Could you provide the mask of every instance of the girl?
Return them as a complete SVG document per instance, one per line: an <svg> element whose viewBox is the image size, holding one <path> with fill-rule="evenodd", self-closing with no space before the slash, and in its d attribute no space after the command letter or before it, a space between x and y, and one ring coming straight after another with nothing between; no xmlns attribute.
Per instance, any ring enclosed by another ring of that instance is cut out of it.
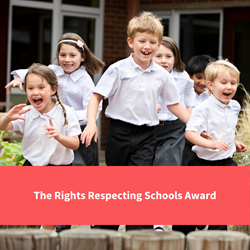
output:
<svg viewBox="0 0 250 250"><path fill-rule="evenodd" d="M87 123L87 108L88 102L92 94L94 88L94 84L88 72L89 72L93 75L101 71L104 67L104 63L95 57L91 52L80 36L74 33L66 33L58 40L56 57L58 65L48 65L55 73L58 79L60 97L63 103L75 109L82 130L84 129ZM91 146L86 148L84 144L80 144L80 147L74 151L74 160L72 164L76 166L83 166L85 165L90 166L99 165L99 160L98 145L97 141L92 141ZM22 91L22 82L24 79L27 70L17 70L12 72L15 78L15 79L6 85L7 91L11 93L11 87L18 86ZM96 119L97 119L102 107L102 103L100 103Z"/></svg>
<svg viewBox="0 0 250 250"><path fill-rule="evenodd" d="M160 98L159 98L157 103L160 104L161 108L158 115L160 121L158 126L156 126L156 144L155 155L153 165L158 166L180 166L182 162L182 155L185 144L185 124L181 121L169 111ZM181 60L180 53L178 47L176 43L172 38L168 37L163 37L162 43L155 56L154 61L168 71L172 75L175 80L181 99L180 103L186 108L190 114L196 102L195 93L193 87L193 82L185 70L185 65Z"/></svg>
<svg viewBox="0 0 250 250"><path fill-rule="evenodd" d="M13 131L18 130L23 133L22 153L26 160L23 166L38 166L71 165L74 158L73 150L77 150L79 143L78 136L81 132L77 117L75 113L74 109L62 104L59 98L57 91L58 85L55 73L49 67L39 64L34 64L29 67L24 83L24 89L27 94L29 107L25 104L20 104L12 108L5 116L0 119L0 130L6 130ZM54 229L56 226L43 226L44 229Z"/></svg>
<svg viewBox="0 0 250 250"><path fill-rule="evenodd" d="M158 113L159 121L159 125L155 127L156 135L156 145L153 165L158 166L180 166L182 162L182 156L185 143L185 124L169 111L160 98L157 101L160 111ZM180 53L176 43L171 37L163 37L160 48L158 50L154 58L154 61L168 71L174 77L181 98L180 102L187 110L190 114L195 104L195 93L193 87L193 82L185 70L185 66L181 59ZM155 225L154 228L157 231L164 231L163 226L161 225Z"/></svg>

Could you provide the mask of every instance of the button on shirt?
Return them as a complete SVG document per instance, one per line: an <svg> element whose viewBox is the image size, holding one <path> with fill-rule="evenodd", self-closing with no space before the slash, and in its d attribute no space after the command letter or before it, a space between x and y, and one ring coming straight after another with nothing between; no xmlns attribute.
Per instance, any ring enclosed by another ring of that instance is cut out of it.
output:
<svg viewBox="0 0 250 250"><path fill-rule="evenodd" d="M53 138L48 138L48 135L44 134L48 131L43 127L46 125L50 126L49 121L49 117L52 121L53 125L57 128L58 132L64 135L69 136L78 136L81 132L80 126L74 109L64 105L67 115L68 125L63 126L65 121L61 106L56 104L55 107L47 113L42 114L38 111L32 106L27 106L32 108L31 110L23 115L26 120L19 120L12 121L13 127L13 131L18 130L23 133L23 137L22 150L24 158L28 160L33 166L45 166L49 164L58 165L67 165L71 163L74 159L74 155L73 150L67 148Z"/></svg>
<svg viewBox="0 0 250 250"><path fill-rule="evenodd" d="M109 99L109 104L106 109L105 113L107 117L124 121L136 125L143 125L154 126L159 124L159 121L157 113L157 100L160 95L165 105L170 105L179 103L180 98L173 77L164 69L152 60L150 66L144 71L140 66L136 64L131 54L128 58L117 62L110 66L103 75L95 88L94 92L99 94Z"/></svg>
<svg viewBox="0 0 250 250"><path fill-rule="evenodd" d="M175 80L176 86L180 95L180 102L183 106L184 108L191 107L189 106L195 107L196 103L195 93L193 85L193 80L191 79L186 71L180 72L173 70L172 69L171 74ZM159 97L157 103L161 105L161 109L159 113L158 114L159 120L164 121L170 121L175 120L178 118L176 116L169 111L162 101Z"/></svg>
<svg viewBox="0 0 250 250"><path fill-rule="evenodd" d="M89 100L93 93L95 86L90 76L86 70L84 66L83 66L77 70L70 74L66 74L63 69L59 66L55 65L49 65L48 67L52 69L55 73L57 77L59 86L58 91L59 97L63 103L75 109L80 125L87 125L87 108ZM10 72L15 76L19 76L23 83L28 70L26 69L24 70L17 70ZM102 101L99 105L98 111L96 119L98 118L98 116L102 109Z"/></svg>
<svg viewBox="0 0 250 250"><path fill-rule="evenodd" d="M213 141L220 139L228 144L229 148L227 151L218 149L214 150L197 146L193 146L192 150L196 153L199 158L207 160L220 160L232 157L236 149L234 142L235 134L235 129L237 124L238 118L239 113L241 108L239 103L234 100L230 100L230 102L226 105L222 103L212 95L209 98L194 108L192 112L191 116L187 124L186 130L191 131L196 131L199 135L204 131L211 135Z"/></svg>

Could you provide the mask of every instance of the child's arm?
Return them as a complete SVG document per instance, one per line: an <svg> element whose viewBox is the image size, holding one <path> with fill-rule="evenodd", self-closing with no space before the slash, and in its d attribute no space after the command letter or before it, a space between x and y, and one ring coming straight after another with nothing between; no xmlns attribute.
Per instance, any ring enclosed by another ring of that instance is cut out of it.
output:
<svg viewBox="0 0 250 250"><path fill-rule="evenodd" d="M56 128L53 124L51 120L52 119L49 119L50 127L46 125L45 124L45 129L48 131L44 134L46 135L50 135L47 137L52 138L52 137L60 143L65 147L70 149L77 150L79 146L79 141L78 136L66 136L59 133L58 132Z"/></svg>
<svg viewBox="0 0 250 250"><path fill-rule="evenodd" d="M98 132L96 124L96 117L98 109L99 104L103 98L103 96L97 93L93 93L92 97L91 97L88 105L87 114L87 125L81 135L81 139L82 143L85 143L85 146L88 147L91 143L92 138L94 137L94 141L97 142Z"/></svg>
<svg viewBox="0 0 250 250"><path fill-rule="evenodd" d="M167 105L167 107L169 110L171 112L176 116L182 121L185 123L187 123L190 117L190 115L184 107L179 103L171 105Z"/></svg>
<svg viewBox="0 0 250 250"><path fill-rule="evenodd" d="M241 142L234 140L234 141L236 148L236 152L245 152L247 150L247 146Z"/></svg>
<svg viewBox="0 0 250 250"><path fill-rule="evenodd" d="M194 107L195 106L190 106L187 108L187 112L191 115L192 111Z"/></svg>
<svg viewBox="0 0 250 250"><path fill-rule="evenodd" d="M26 106L28 105L24 104L20 104L15 106L12 109L0 119L0 130L12 130L13 128L13 126L11 122L12 121L19 119L24 120L26 119L21 115L31 110L31 108L28 108L24 110L21 110Z"/></svg>
<svg viewBox="0 0 250 250"><path fill-rule="evenodd" d="M22 85L22 81L20 77L18 76L15 78L9 83L5 86L6 90L6 94L11 93L11 88L14 87L18 86L21 91L23 91Z"/></svg>
<svg viewBox="0 0 250 250"><path fill-rule="evenodd" d="M192 143L196 145L201 147L213 149L213 150L218 149L227 151L229 148L227 144L223 141L221 140L211 141L204 138L200 136L197 132L188 130L186 130L185 135L186 139Z"/></svg>

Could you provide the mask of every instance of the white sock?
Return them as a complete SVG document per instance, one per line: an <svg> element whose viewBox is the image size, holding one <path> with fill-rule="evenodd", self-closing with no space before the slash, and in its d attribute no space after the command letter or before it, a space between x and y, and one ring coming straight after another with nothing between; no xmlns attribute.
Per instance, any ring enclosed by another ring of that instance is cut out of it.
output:
<svg viewBox="0 0 250 250"><path fill-rule="evenodd" d="M161 225L154 225L154 230L157 231L164 231L164 228L163 227L165 226Z"/></svg>

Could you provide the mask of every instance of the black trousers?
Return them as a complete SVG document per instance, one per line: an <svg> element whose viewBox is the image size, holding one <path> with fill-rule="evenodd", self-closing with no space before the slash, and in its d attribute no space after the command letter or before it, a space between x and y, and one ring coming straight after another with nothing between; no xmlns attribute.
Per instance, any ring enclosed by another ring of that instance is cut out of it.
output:
<svg viewBox="0 0 250 250"><path fill-rule="evenodd" d="M27 159L26 160L23 165L24 166L33 166ZM65 165L57 165L49 164L46 166L72 166L72 162L71 164Z"/></svg>
<svg viewBox="0 0 250 250"><path fill-rule="evenodd" d="M110 119L105 143L106 151L105 149L106 166L151 166L153 161L155 144L156 143L155 132L154 127L150 127L145 125L138 126L118 120Z"/></svg>
<svg viewBox="0 0 250 250"><path fill-rule="evenodd" d="M153 226L151 225L126 225L126 231L132 230L147 229L153 229ZM117 231L119 227L119 225L98 225L96 226L92 226L90 227L94 229L96 228L103 229L107 229L116 230Z"/></svg>
<svg viewBox="0 0 250 250"><path fill-rule="evenodd" d="M192 166L237 166L237 163L232 160L234 159L230 158L227 158L227 159L211 161L199 158L195 153L190 161L189 165Z"/></svg>
<svg viewBox="0 0 250 250"><path fill-rule="evenodd" d="M159 125L155 127L156 137L156 145L154 158L153 165L156 166L181 166L182 162L182 157L185 144L185 131L186 125L180 120L179 119L172 121L160 121Z"/></svg>
<svg viewBox="0 0 250 250"><path fill-rule="evenodd" d="M76 150L74 150L74 159L72 163L73 166L99 166L99 156L98 141L96 142L95 143L94 138L92 139L91 143L87 148L84 143L83 145L80 139L81 134L77 137L79 137L80 143L79 148ZM81 128L82 132L86 126L87 125L82 125Z"/></svg>

